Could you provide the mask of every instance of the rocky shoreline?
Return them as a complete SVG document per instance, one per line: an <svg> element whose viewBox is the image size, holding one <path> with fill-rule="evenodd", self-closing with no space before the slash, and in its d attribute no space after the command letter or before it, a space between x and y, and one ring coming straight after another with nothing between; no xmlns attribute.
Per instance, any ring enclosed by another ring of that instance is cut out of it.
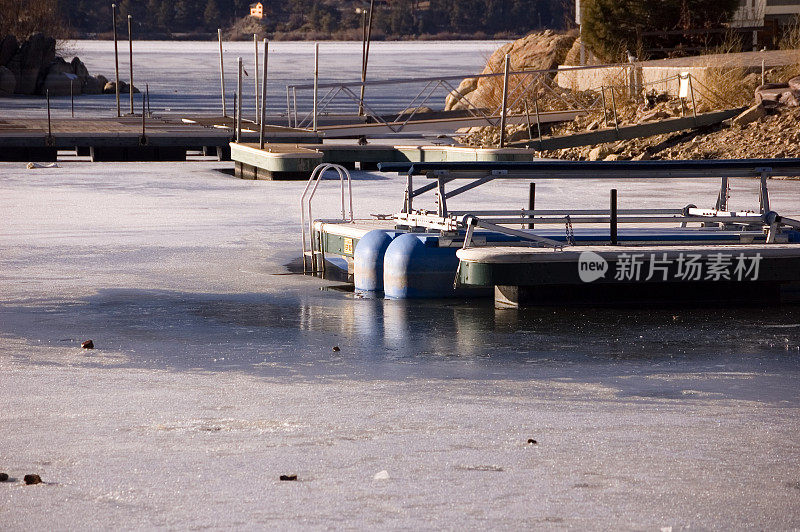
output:
<svg viewBox="0 0 800 532"><path fill-rule="evenodd" d="M611 143L541 152L540 156L569 160L623 160L765 158L800 157L800 75L800 64L792 68L777 68L766 72L767 81L778 82L761 85L761 77L753 74L730 80L739 89L752 95L751 107L739 117L708 127ZM563 64L573 64L578 53L579 41L574 35L546 32L533 34L499 48L487 62L482 74L502 72L505 54L509 55L512 70L552 70ZM666 93L652 92L625 99L626 87L619 87L616 119L619 126L638 124L692 114L685 102ZM498 108L502 92L502 78L467 78L447 97L445 109ZM536 101L543 111L563 108L565 98L588 103L597 100L598 94L591 91L581 92L560 87L548 78L524 98ZM614 118L609 111L604 117L601 109L597 109L561 125L544 128L544 135L568 135L614 127ZM488 147L500 146L500 131L498 127L487 126L465 129L457 139L467 146ZM538 135L535 125L532 132L524 124L508 127L506 138L509 143L525 141ZM724 109L705 99L697 106L698 113ZM525 108L515 108L510 111L516 114L527 112Z"/></svg>
<svg viewBox="0 0 800 532"><path fill-rule="evenodd" d="M6 35L0 38L0 97L7 97L17 95L44 95L48 93L52 96L59 96L89 94L114 94L117 90L114 82L101 75L92 76L82 61L76 56L69 62L56 54L56 40L41 33L33 33L20 43L15 35ZM128 85L120 81L120 92L129 91ZM134 92L140 91L134 87Z"/></svg>

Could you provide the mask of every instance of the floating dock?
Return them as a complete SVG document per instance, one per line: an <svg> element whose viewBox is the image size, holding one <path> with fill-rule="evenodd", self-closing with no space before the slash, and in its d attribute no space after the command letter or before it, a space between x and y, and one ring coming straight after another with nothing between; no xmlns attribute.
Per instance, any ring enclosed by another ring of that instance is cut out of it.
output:
<svg viewBox="0 0 800 532"><path fill-rule="evenodd" d="M364 145L339 143L307 144L270 143L260 149L258 143L230 143L231 158L235 163L235 175L240 178L273 180L290 179L307 179L318 164L331 163L354 169L358 163L361 170L376 170L379 163L395 162L498 161L532 161L537 153L532 149L509 148L475 148L445 145L394 145L371 144Z"/></svg>
<svg viewBox="0 0 800 532"><path fill-rule="evenodd" d="M484 248L480 247L458 250L459 265L456 282L460 285L494 289L495 303L501 307L517 307L521 305L590 304L612 301L616 303L657 302L733 302L746 303L769 302L800 302L800 244L747 245L574 246L555 251L542 248L497 246Z"/></svg>
<svg viewBox="0 0 800 532"><path fill-rule="evenodd" d="M522 162L495 162L381 163L381 169L405 174L404 209L393 215L370 220L357 220L352 209L352 184L346 169L329 164L316 168L301 199L304 265L310 273L326 269L326 255L346 259L356 290L395 299L453 297L494 293L498 305L630 302L674 300L699 302L722 301L797 301L800 289L800 220L784 217L770 209L768 179L773 176L800 176L800 159L772 160L597 162L548 161ZM529 209L449 211L446 200L497 179L546 179L720 179L718 199L714 207L700 208L693 205L661 209L618 209L613 189L609 210L536 210L532 196ZM342 193L342 219L315 220L312 213L312 199L324 173L338 171ZM729 177L759 178L759 207L750 211L728 211ZM437 211L414 209L414 198L435 191L438 205ZM429 182L415 185L415 177Z"/></svg>

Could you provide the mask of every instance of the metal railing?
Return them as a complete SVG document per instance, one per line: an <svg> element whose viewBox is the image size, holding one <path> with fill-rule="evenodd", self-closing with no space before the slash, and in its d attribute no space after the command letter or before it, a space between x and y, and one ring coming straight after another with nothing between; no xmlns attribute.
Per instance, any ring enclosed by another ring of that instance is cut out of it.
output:
<svg viewBox="0 0 800 532"><path fill-rule="evenodd" d="M352 191L352 179L348 170L343 166L331 163L323 163L314 169L308 181L301 197L301 218L303 269L304 273L316 273L324 270L324 252L323 247L319 241L319 236L314 230L314 219L312 215L312 200L325 174L329 171L337 171L340 183L341 205L342 222L354 222ZM349 198L349 218L348 213L346 197Z"/></svg>

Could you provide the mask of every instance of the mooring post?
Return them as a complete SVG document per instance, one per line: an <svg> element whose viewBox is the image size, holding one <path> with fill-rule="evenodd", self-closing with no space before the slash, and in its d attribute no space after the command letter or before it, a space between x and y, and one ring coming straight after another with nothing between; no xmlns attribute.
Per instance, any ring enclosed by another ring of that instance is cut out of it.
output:
<svg viewBox="0 0 800 532"><path fill-rule="evenodd" d="M51 118L50 97L49 93L49 89L46 90L47 106L48 131L48 144L52 143L52 135Z"/></svg>
<svg viewBox="0 0 800 532"><path fill-rule="evenodd" d="M616 108L614 89L612 86L610 89L611 93L612 105L612 109L614 121L614 125L615 129L618 133L619 127Z"/></svg>
<svg viewBox="0 0 800 532"><path fill-rule="evenodd" d="M534 181L529 184L529 196L528 209L530 212L528 216L532 219L534 218L535 204L535 192L536 186ZM535 224L531 221L528 225L528 229L534 229Z"/></svg>
<svg viewBox="0 0 800 532"><path fill-rule="evenodd" d="M367 11L357 7L356 11L362 13L362 59L361 80L362 84L360 90L361 92L359 104L359 109L358 116L364 116L363 101L364 99L365 67L367 32Z"/></svg>
<svg viewBox="0 0 800 532"><path fill-rule="evenodd" d="M500 133L500 148L504 148L506 140L507 103L508 87L510 64L510 59L508 54L505 55L503 89L501 114Z"/></svg>
<svg viewBox="0 0 800 532"><path fill-rule="evenodd" d="M617 189L611 189L610 194L610 245L617 245L618 241L618 223L617 200Z"/></svg>
<svg viewBox="0 0 800 532"><path fill-rule="evenodd" d="M534 100L536 119L537 126L538 138L540 145L539 147L541 148L542 136L542 132L540 118L540 113L538 103L538 91L534 93Z"/></svg>
<svg viewBox="0 0 800 532"><path fill-rule="evenodd" d="M318 111L318 89L319 67L319 43L315 43L314 73L313 103L313 130L315 133L318 129L317 115Z"/></svg>
<svg viewBox="0 0 800 532"><path fill-rule="evenodd" d="M70 87L71 107L71 116L73 119L75 115L74 112L74 93L73 84L74 80L70 78Z"/></svg>
<svg viewBox="0 0 800 532"><path fill-rule="evenodd" d="M127 17L128 24L129 44L129 60L130 82L129 88L130 106L130 114L133 115L134 111L133 97L134 91L133 63L132 44L132 16L129 14Z"/></svg>
<svg viewBox="0 0 800 532"><path fill-rule="evenodd" d="M526 119L529 142L533 140L532 133L532 126L530 118L529 108L528 105L527 100L523 100L524 107Z"/></svg>
<svg viewBox="0 0 800 532"><path fill-rule="evenodd" d="M140 145L144 145L147 143L146 138L146 124L145 101L145 97L146 96L142 95L142 137L140 140Z"/></svg>
<svg viewBox="0 0 800 532"><path fill-rule="evenodd" d="M296 87L293 87L292 89L293 107L292 105L293 111L293 117L294 127L297 128L298 126L297 103L297 94Z"/></svg>
<svg viewBox="0 0 800 532"><path fill-rule="evenodd" d="M259 112L260 107L259 104L259 62L258 43L257 34L253 34L254 53L255 75L254 74L255 97L255 123L259 124L260 119Z"/></svg>
<svg viewBox="0 0 800 532"><path fill-rule="evenodd" d="M365 96L365 84L367 77L368 64L369 58L374 9L374 0L370 0L370 4L367 24L366 37L366 43L364 47L362 70L362 84L360 94L360 116L363 116L363 104Z"/></svg>
<svg viewBox="0 0 800 532"><path fill-rule="evenodd" d="M268 70L268 42L266 38L263 40L264 52L263 79L262 82L261 108L260 115L260 140L259 144L261 149L264 149L265 135L266 109L267 90Z"/></svg>
<svg viewBox="0 0 800 532"><path fill-rule="evenodd" d="M151 112L150 101L149 87L149 83L146 83L146 94L147 108L147 112L148 116L152 116Z"/></svg>
<svg viewBox="0 0 800 532"><path fill-rule="evenodd" d="M238 56L237 63L238 67L237 84L236 109L236 142L241 143L242 113L242 77L243 65L242 58Z"/></svg>
<svg viewBox="0 0 800 532"><path fill-rule="evenodd" d="M606 109L607 111L607 104L605 96L605 86L601 87L601 96L603 107L603 120L606 127L608 127L608 119Z"/></svg>
<svg viewBox="0 0 800 532"><path fill-rule="evenodd" d="M117 116L121 117L120 98L119 66L118 53L118 41L116 19L116 4L112 4L112 12L113 30L114 46L115 68L115 88L116 98Z"/></svg>
<svg viewBox="0 0 800 532"><path fill-rule="evenodd" d="M292 127L291 111L290 96L290 88L287 84L286 89L286 93L287 123L288 127Z"/></svg>
<svg viewBox="0 0 800 532"><path fill-rule="evenodd" d="M220 74L221 80L221 99L222 105L223 117L227 117L225 91L224 65L223 56L223 51L221 29L218 29L219 55Z"/></svg>

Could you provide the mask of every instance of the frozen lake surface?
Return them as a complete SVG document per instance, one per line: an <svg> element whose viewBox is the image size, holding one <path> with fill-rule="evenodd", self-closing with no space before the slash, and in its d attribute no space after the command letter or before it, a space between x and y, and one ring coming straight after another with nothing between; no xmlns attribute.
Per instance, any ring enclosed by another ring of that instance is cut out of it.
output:
<svg viewBox="0 0 800 532"><path fill-rule="evenodd" d="M0 163L0 469L18 480L0 484L0 514L4 528L227 528L231 527L404 528L759 529L800 528L800 393L800 313L797 308L612 309L498 311L489 301L369 301L335 289L338 283L291 274L286 265L300 257L298 199L304 183L243 181L231 178L231 163L64 163L61 168L26 170L23 163ZM715 185L680 181L618 183L620 202L631 207L713 204ZM537 200L543 208L606 206L609 182L538 182ZM404 182L395 176L357 173L354 191L357 216L395 211ZM494 183L481 188L486 207L526 201L526 183ZM779 212L800 211L798 182L771 182L773 208ZM733 181L732 208L751 208L756 201L756 181ZM320 189L318 215L334 215L337 189L329 182ZM25 473L39 473L46 484L25 487L20 480ZM92 338L97 349L80 350L80 341ZM299 482L280 482L278 476L297 473Z"/></svg>
<svg viewBox="0 0 800 532"><path fill-rule="evenodd" d="M221 114L218 42L134 41L134 85L145 92L145 84L149 84L152 112L158 114ZM412 42L375 42L371 44L368 80L464 75L480 72L491 53L504 43L496 41L418 41ZM314 42L270 42L267 110L271 114L286 113L286 85L313 83ZM325 42L320 44L320 83L361 81L361 42ZM254 116L255 103L254 76L254 48L252 42L225 42L223 48L225 64L228 115L233 113L233 94L236 89L237 57L242 57L244 67L248 74L243 81L243 112L246 118ZM66 41L63 54L69 58L73 55L80 57L92 75L102 74L110 80L114 79L114 58L113 41ZM426 83L416 83L411 85L383 86L366 92L367 105L379 112L401 110ZM76 97L76 117L116 115L116 107L114 94ZM46 116L41 97L0 99L0 110L6 109L10 115ZM130 80L127 42L120 42L120 80ZM69 116L70 97L52 98L55 116ZM358 105L339 97L329 109L345 112L357 112ZM313 98L311 90L297 91L298 107L309 112ZM443 108L447 90L440 87L425 105L435 108ZM129 111L129 97L122 93L121 106L124 114ZM141 95L134 95L135 111L141 112ZM327 90L320 90L320 99L326 95ZM258 49L263 61L263 44Z"/></svg>

